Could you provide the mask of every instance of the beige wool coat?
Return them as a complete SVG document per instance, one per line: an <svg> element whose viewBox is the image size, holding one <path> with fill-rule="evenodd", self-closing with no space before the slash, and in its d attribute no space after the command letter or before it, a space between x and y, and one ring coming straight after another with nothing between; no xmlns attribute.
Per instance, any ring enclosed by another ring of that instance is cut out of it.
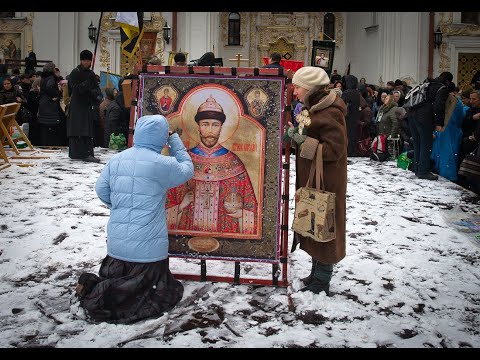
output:
<svg viewBox="0 0 480 360"><path fill-rule="evenodd" d="M347 138L345 117L347 113L346 103L332 91L324 95L324 91L315 86L306 95L304 101L305 106L309 111L311 123L307 128L307 136L317 139L323 146L324 178L325 190L336 193L336 207L335 216L337 237L333 240L325 243L318 242L295 233L292 251L300 244L300 248L308 253L314 259L325 264L335 264L345 257L346 253L346 200L347 178ZM297 189L306 185L312 161L301 157L297 155L296 162Z"/></svg>

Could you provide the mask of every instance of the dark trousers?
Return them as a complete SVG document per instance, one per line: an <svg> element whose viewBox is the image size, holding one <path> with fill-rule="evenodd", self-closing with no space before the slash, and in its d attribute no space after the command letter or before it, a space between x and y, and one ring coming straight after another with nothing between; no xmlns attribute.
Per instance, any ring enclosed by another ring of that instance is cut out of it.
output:
<svg viewBox="0 0 480 360"><path fill-rule="evenodd" d="M433 123L433 119L428 116L422 116L417 112L413 114L409 119L409 126L414 144L414 171L417 176L425 175L430 172L431 166L431 159L430 159L433 141L433 132L434 128ZM421 115L428 115L423 113Z"/></svg>

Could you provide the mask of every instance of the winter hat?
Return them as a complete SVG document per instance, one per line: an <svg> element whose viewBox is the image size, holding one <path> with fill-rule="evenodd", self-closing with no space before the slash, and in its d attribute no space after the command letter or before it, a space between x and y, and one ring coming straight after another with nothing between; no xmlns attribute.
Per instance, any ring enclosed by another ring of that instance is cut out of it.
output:
<svg viewBox="0 0 480 360"><path fill-rule="evenodd" d="M43 67L43 72L49 72L54 73L55 71L55 64L53 62L50 62L46 63Z"/></svg>
<svg viewBox="0 0 480 360"><path fill-rule="evenodd" d="M82 50L80 54L80 60L93 60L93 53L91 51L87 50Z"/></svg>
<svg viewBox="0 0 480 360"><path fill-rule="evenodd" d="M396 79L394 83L395 88L397 86L401 86L403 85L401 80L400 79Z"/></svg>
<svg viewBox="0 0 480 360"><path fill-rule="evenodd" d="M293 84L301 87L307 90L311 90L314 87L320 85L327 85L330 83L330 79L328 75L324 70L319 67L309 66L305 66L296 71L294 75L292 80Z"/></svg>

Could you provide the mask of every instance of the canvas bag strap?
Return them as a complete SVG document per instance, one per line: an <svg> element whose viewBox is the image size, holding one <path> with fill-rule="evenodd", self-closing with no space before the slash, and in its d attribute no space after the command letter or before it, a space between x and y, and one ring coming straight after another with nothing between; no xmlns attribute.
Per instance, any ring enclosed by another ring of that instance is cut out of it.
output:
<svg viewBox="0 0 480 360"><path fill-rule="evenodd" d="M310 169L309 176L306 186L307 187L311 187L309 186L313 183L313 179L315 172L316 164L316 160L318 152L318 148L317 146L317 150L315 154L313 159L312 160Z"/></svg>
<svg viewBox="0 0 480 360"><path fill-rule="evenodd" d="M319 190L320 189L324 190L324 186L323 169L324 171L323 164L323 147L322 143L319 143L318 146L316 154L316 170L317 168L316 175L316 186Z"/></svg>

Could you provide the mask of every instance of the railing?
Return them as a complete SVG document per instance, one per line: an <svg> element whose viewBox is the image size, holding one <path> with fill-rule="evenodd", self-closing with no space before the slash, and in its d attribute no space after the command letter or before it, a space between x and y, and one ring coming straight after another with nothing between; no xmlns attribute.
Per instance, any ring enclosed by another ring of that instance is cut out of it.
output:
<svg viewBox="0 0 480 360"><path fill-rule="evenodd" d="M21 73L23 73L25 68L26 62L25 60L15 59L5 59L5 63L9 69L19 68ZM51 62L51 60L37 60L37 65L35 66L35 70L42 70L43 66L47 63Z"/></svg>

